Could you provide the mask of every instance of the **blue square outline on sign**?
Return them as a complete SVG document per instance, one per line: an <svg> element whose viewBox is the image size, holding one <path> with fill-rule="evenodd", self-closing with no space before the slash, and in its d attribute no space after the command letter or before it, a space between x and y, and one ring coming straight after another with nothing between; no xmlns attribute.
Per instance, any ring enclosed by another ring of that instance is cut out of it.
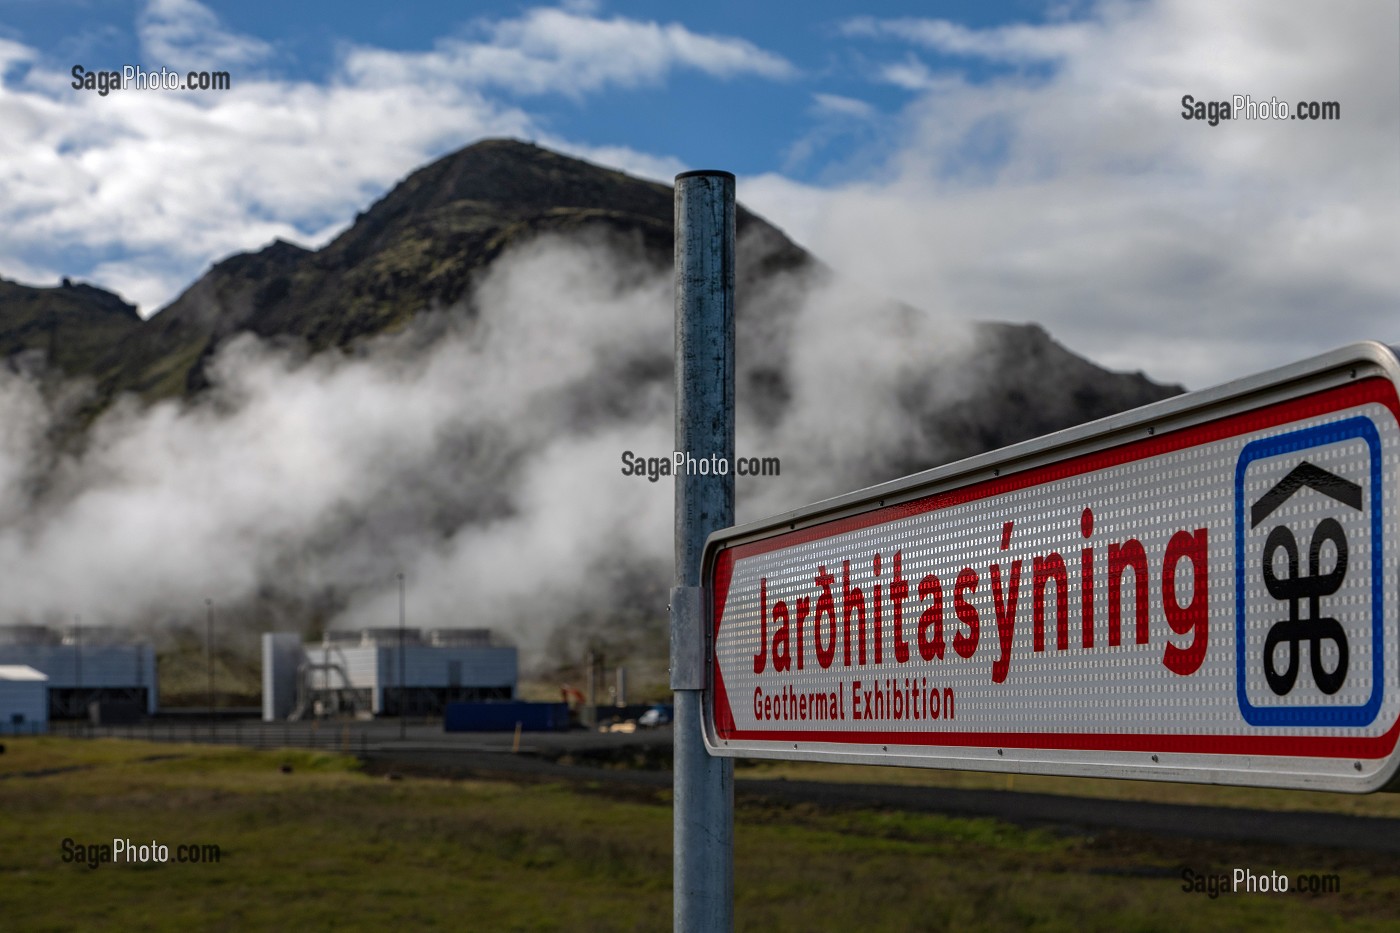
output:
<svg viewBox="0 0 1400 933"><path fill-rule="evenodd" d="M1370 417L1359 416L1254 441L1244 447L1237 463L1235 485L1236 641L1237 700L1242 715L1249 724L1257 726L1343 726L1362 727L1371 724L1378 714L1384 695L1384 623L1383 586L1384 542L1382 536L1381 454L1379 434ZM1245 582L1245 506L1243 488L1246 470L1255 461L1335 443L1359 437L1367 443L1370 455L1372 658L1372 692L1365 704L1346 706L1301 705L1257 707L1250 703L1246 690Z"/></svg>

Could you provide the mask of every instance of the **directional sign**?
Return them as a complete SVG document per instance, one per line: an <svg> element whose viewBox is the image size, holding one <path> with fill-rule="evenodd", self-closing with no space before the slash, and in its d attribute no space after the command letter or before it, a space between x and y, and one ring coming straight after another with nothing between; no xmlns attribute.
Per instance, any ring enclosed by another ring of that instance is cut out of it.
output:
<svg viewBox="0 0 1400 933"><path fill-rule="evenodd" d="M1360 791L1380 790L1396 776L1400 709L1400 489L1400 363L1390 348L1368 342L1220 388L1185 396L710 537L703 561L711 635L705 733L712 754Z"/></svg>

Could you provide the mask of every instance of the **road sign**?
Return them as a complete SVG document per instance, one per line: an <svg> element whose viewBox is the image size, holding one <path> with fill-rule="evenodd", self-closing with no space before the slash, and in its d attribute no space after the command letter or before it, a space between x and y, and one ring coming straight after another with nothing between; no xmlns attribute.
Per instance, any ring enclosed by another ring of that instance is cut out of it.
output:
<svg viewBox="0 0 1400 933"><path fill-rule="evenodd" d="M711 536L703 570L711 632L705 714L706 745L712 754L1357 791L1379 790L1395 779L1400 718L1400 475L1400 362L1390 348L1368 342L1215 389L1188 395Z"/></svg>

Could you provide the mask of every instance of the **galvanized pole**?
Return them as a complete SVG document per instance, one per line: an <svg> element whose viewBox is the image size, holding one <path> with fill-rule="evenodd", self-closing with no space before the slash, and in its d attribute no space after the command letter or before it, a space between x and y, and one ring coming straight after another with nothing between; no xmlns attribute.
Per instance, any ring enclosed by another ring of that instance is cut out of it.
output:
<svg viewBox="0 0 1400 933"><path fill-rule="evenodd" d="M595 653L590 649L587 655L586 700L586 709L585 714L582 718L589 729L596 731L597 725L596 680L597 663Z"/></svg>
<svg viewBox="0 0 1400 933"><path fill-rule="evenodd" d="M82 667L81 614L77 614L75 618L75 660L76 702L80 718L87 718L87 707L83 700Z"/></svg>
<svg viewBox="0 0 1400 933"><path fill-rule="evenodd" d="M674 930L687 932L733 929L733 771L730 759L710 756L704 747L702 730L706 637L700 594L702 552L708 534L734 524L734 449L735 337L734 292L735 178L728 172L700 171L680 174L675 178L675 330L676 450L695 460L716 458L728 467L722 476L711 470L703 476L686 461L675 477L675 588L671 599L672 683L675 700L674 737Z"/></svg>
<svg viewBox="0 0 1400 933"><path fill-rule="evenodd" d="M406 678L405 647L405 618L406 614L404 573L400 572L397 576L399 592L399 643L398 648L399 674L398 693L399 691L398 710L401 742L406 738L407 697Z"/></svg>
<svg viewBox="0 0 1400 933"><path fill-rule="evenodd" d="M210 737L212 741L215 734L214 670L212 648L212 600L206 597L206 657L208 688L209 718Z"/></svg>

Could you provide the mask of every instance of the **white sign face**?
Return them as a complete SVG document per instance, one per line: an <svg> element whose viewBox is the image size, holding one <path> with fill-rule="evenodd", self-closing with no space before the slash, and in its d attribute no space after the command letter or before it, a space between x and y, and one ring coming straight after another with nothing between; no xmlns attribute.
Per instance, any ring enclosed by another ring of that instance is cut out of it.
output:
<svg viewBox="0 0 1400 933"><path fill-rule="evenodd" d="M1227 387L1178 399L868 491L769 523L721 532L709 541L704 567L713 631L705 741L714 754L1370 791L1394 777L1400 702L1397 656L1400 417L1396 359L1384 346L1366 344Z"/></svg>

